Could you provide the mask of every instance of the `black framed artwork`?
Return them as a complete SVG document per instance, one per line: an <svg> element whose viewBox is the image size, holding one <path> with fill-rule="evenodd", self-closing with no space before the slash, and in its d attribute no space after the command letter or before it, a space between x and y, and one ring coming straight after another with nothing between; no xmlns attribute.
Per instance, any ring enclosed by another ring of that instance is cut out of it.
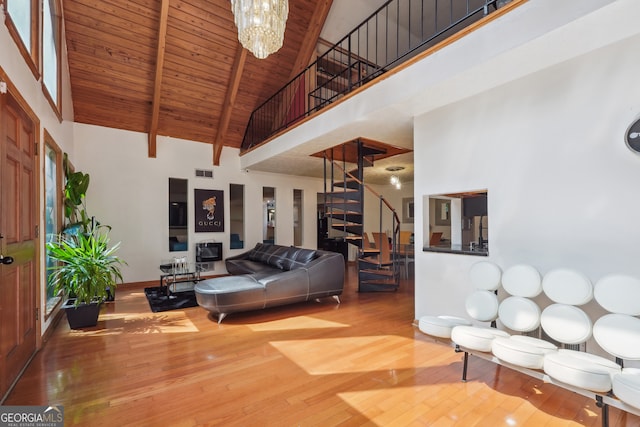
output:
<svg viewBox="0 0 640 427"><path fill-rule="evenodd" d="M224 192L220 190L194 189L195 217L195 232L224 232Z"/></svg>

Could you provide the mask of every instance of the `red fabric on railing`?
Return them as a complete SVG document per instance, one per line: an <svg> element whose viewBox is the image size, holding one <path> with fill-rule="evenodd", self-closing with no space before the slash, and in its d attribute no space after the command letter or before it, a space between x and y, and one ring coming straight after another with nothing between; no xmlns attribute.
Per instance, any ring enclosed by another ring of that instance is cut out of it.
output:
<svg viewBox="0 0 640 427"><path fill-rule="evenodd" d="M285 126L288 126L294 123L304 117L306 109L305 100L306 96L305 89L305 73L300 76L298 87L294 96L285 122Z"/></svg>

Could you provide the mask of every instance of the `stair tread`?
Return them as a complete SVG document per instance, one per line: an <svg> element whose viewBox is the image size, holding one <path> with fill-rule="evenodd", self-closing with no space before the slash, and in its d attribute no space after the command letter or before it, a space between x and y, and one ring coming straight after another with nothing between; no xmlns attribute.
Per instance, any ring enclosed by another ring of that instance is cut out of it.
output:
<svg viewBox="0 0 640 427"><path fill-rule="evenodd" d="M387 280L379 279L376 279L372 280L367 280L360 282L365 285L369 284L380 285L386 285L391 286L398 287L398 284L392 279L385 279Z"/></svg>
<svg viewBox="0 0 640 427"><path fill-rule="evenodd" d="M368 269L361 269L360 272L363 273L370 274L374 274L384 276L393 276L393 271L391 270Z"/></svg>

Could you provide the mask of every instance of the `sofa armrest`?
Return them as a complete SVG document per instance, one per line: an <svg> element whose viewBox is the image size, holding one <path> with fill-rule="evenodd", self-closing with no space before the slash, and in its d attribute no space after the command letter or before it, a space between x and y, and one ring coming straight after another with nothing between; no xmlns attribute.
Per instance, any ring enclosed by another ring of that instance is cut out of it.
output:
<svg viewBox="0 0 640 427"><path fill-rule="evenodd" d="M305 267L309 276L309 292L312 298L318 297L335 295L339 295L343 292L344 284L345 264L343 255L341 253L318 250L316 254L320 255Z"/></svg>

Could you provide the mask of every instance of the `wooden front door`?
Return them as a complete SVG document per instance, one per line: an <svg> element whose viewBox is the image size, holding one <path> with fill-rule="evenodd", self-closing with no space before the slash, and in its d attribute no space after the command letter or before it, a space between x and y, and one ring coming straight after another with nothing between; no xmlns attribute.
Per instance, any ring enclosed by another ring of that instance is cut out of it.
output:
<svg viewBox="0 0 640 427"><path fill-rule="evenodd" d="M36 324L37 258L37 188L35 127L32 120L11 95L11 93L0 95L0 252L4 258L0 268L0 402L36 350ZM14 261L8 265L6 257L12 257Z"/></svg>

